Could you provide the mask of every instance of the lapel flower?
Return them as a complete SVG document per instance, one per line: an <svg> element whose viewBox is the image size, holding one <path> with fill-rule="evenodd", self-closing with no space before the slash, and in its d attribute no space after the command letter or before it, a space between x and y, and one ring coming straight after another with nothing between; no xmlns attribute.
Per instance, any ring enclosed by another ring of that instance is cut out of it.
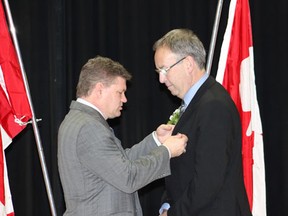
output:
<svg viewBox="0 0 288 216"><path fill-rule="evenodd" d="M173 112L168 121L167 124L176 125L180 117L180 107L178 108Z"/></svg>

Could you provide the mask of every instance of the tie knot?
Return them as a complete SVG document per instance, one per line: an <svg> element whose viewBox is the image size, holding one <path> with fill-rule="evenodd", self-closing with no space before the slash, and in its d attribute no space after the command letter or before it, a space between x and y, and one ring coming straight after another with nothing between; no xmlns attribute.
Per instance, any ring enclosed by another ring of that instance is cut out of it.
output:
<svg viewBox="0 0 288 216"><path fill-rule="evenodd" d="M182 115L186 108L185 106L185 102L183 101L182 100L180 107L180 117Z"/></svg>

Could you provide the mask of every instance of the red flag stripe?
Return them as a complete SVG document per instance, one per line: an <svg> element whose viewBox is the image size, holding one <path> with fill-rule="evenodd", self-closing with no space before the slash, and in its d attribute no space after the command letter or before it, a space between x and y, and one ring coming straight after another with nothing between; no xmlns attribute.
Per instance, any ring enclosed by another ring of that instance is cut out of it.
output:
<svg viewBox="0 0 288 216"><path fill-rule="evenodd" d="M249 4L248 0L231 0L230 4L228 21L220 56L216 79L226 88L234 101L239 111L242 124L243 137L242 148L244 181L251 209L254 216L266 216L265 178L263 148L262 128L258 104L256 96L256 90L254 72L252 33Z"/></svg>
<svg viewBox="0 0 288 216"><path fill-rule="evenodd" d="M10 143L12 138L13 138L24 129L26 125L18 124L22 122L26 122L31 119L32 115L23 79L15 48L10 36L2 3L0 0L0 131L0 143L1 147L0 149L1 153L0 162L0 209L1 215L10 216L14 215L12 200L10 191L4 150ZM5 138L9 137L9 139Z"/></svg>
<svg viewBox="0 0 288 216"><path fill-rule="evenodd" d="M18 60L14 46L9 33L2 4L1 2L0 7L0 69L3 74L3 82L1 86L2 88L0 93L1 101L1 111L5 108L5 114L1 114L0 122L2 126L9 135L12 138L20 132L25 126L20 125L15 122L15 118L20 119L24 122L27 122L31 117L31 112L22 76Z"/></svg>

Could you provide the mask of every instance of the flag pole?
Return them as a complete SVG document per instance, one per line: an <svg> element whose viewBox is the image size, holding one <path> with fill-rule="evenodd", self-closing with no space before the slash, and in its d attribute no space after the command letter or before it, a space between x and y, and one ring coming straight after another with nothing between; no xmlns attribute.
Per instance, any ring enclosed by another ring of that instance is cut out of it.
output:
<svg viewBox="0 0 288 216"><path fill-rule="evenodd" d="M8 19L10 30L15 47L18 59L20 66L23 79L26 92L32 115L32 124L36 142L37 147L41 165L42 170L47 192L48 197L52 216L57 216L53 197L47 170L42 146L36 119L35 116L31 98L30 91L26 75L22 61L22 59L16 35L15 27L13 21L8 0L4 0L4 2Z"/></svg>
<svg viewBox="0 0 288 216"><path fill-rule="evenodd" d="M219 25L221 14L222 12L223 0L219 0L218 3L215 17L213 29L211 39L208 55L206 70L206 73L210 74L211 70L211 69L213 58L215 47Z"/></svg>

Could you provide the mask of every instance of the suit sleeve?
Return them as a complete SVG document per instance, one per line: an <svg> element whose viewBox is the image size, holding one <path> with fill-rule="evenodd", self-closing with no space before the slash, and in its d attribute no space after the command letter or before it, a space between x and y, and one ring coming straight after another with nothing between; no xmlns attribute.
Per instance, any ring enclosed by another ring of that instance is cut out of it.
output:
<svg viewBox="0 0 288 216"><path fill-rule="evenodd" d="M149 151L149 154L144 156L140 156L135 153L131 153L134 159L129 159L120 142L109 129L101 125L97 125L94 123L84 125L81 129L81 132L78 138L77 154L81 163L84 167L92 172L101 179L112 185L122 191L128 193L132 193L158 178L164 177L170 174L170 166L168 150L163 146L156 147ZM152 137L148 136L140 145L144 145L151 142L151 145L155 145ZM146 154L148 151L146 146L142 148L139 146L129 151L136 151L137 148Z"/></svg>
<svg viewBox="0 0 288 216"><path fill-rule="evenodd" d="M129 159L132 160L138 159L139 157L144 156L148 154L150 154L151 150L155 149L158 146L155 141L153 137L152 133L151 133L142 140L137 144L134 145L130 148L126 148L125 151Z"/></svg>

